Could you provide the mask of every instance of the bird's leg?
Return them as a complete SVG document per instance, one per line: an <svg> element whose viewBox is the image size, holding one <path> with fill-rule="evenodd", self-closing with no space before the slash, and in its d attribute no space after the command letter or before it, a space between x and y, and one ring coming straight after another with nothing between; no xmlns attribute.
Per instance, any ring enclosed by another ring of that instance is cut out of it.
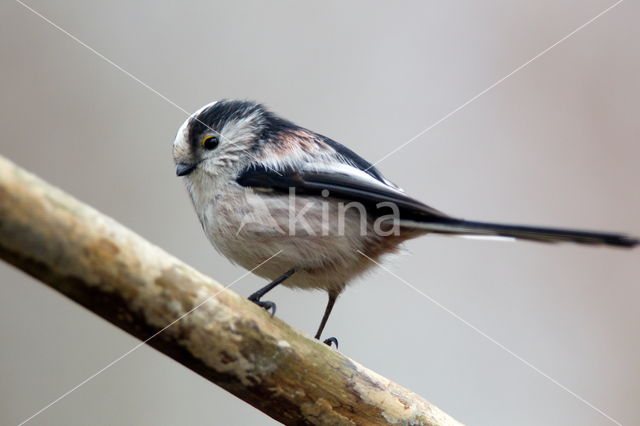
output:
<svg viewBox="0 0 640 426"><path fill-rule="evenodd" d="M330 315L336 300L340 292L332 291L328 292L329 297L328 302L319 327L317 332L315 336L316 339L320 339L323 330ZM331 337L324 340L323 342L329 346L333 344L338 348L338 341L335 337Z"/></svg>
<svg viewBox="0 0 640 426"><path fill-rule="evenodd" d="M267 310L272 312L272 316L275 315L276 309L276 304L270 301L261 301L260 299L267 293L294 274L295 269L291 269L280 276L264 287L255 292L248 297L248 301L249 300L261 307Z"/></svg>

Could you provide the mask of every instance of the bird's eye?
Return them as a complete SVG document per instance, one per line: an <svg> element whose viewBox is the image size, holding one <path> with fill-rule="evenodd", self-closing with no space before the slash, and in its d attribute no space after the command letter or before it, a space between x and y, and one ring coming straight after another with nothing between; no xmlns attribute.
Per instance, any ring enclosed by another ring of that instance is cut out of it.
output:
<svg viewBox="0 0 640 426"><path fill-rule="evenodd" d="M202 148L206 149L207 150L214 150L219 145L219 141L218 137L211 135L209 135L202 138L201 144Z"/></svg>

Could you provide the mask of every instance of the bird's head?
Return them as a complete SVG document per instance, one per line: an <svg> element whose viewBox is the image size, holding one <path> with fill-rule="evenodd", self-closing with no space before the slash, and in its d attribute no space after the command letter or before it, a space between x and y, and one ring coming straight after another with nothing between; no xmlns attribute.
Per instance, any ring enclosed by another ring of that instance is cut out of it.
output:
<svg viewBox="0 0 640 426"><path fill-rule="evenodd" d="M277 118L263 106L254 102L235 100L220 100L204 106L189 117L180 127L173 145L173 155L176 166L176 175L191 178L203 174L214 176L226 174L243 167L250 163L253 155L269 137L268 132Z"/></svg>

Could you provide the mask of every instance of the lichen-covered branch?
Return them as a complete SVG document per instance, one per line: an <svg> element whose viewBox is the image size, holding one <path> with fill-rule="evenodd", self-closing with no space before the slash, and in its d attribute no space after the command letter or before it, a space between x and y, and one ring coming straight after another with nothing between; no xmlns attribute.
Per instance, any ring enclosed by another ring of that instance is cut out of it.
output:
<svg viewBox="0 0 640 426"><path fill-rule="evenodd" d="M366 424L459 425L455 420L419 396L384 378L322 344L303 335L261 309L148 242L120 224L0 157L0 254L2 258L136 337L144 341L209 298L205 303L151 339L148 344L279 421L288 424Z"/></svg>

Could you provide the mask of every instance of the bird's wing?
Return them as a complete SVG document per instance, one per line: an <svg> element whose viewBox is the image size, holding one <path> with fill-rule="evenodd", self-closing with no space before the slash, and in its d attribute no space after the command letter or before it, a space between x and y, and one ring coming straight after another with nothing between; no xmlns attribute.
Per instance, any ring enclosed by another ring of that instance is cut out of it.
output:
<svg viewBox="0 0 640 426"><path fill-rule="evenodd" d="M633 247L640 244L639 239L622 234L586 231L567 229L489 223L469 221L451 217L408 196L404 192L381 181L360 169L344 163L306 163L294 169L288 168L275 169L256 164L244 169L235 180L242 186L259 189L286 195L293 188L296 194L304 194L333 197L362 203L373 215L387 213L377 205L382 202L390 202L397 206L401 226L415 228L434 233L489 238L521 239L542 242L559 242L563 241L586 244L601 244L625 247ZM323 194L324 189L330 192Z"/></svg>
<svg viewBox="0 0 640 426"><path fill-rule="evenodd" d="M408 196L398 188L392 186L349 164L333 162L331 163L305 163L296 168L272 169L256 163L246 168L238 175L236 182L244 187L250 187L287 194L291 188L295 189L297 195L305 194L310 195L327 196L361 203L371 211L375 211L380 202L390 202L396 204L401 219L424 220L435 220L449 216Z"/></svg>

